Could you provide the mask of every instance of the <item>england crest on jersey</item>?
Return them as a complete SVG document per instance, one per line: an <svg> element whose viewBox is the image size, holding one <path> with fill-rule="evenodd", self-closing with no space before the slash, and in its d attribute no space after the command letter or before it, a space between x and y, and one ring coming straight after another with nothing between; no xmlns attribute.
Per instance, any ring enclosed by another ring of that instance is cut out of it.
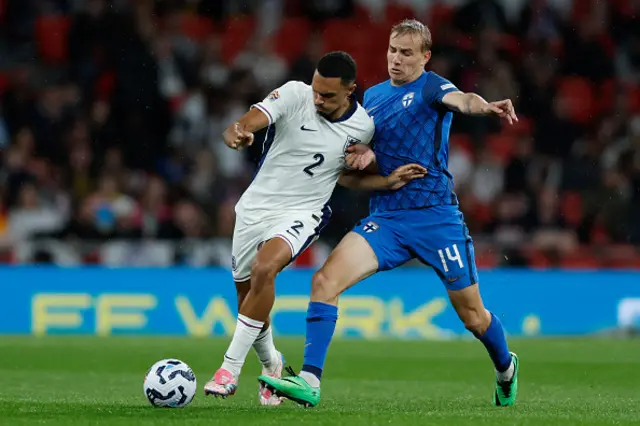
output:
<svg viewBox="0 0 640 426"><path fill-rule="evenodd" d="M347 155L348 154L347 150L349 147L362 142L358 139L348 135L343 149L344 155Z"/></svg>

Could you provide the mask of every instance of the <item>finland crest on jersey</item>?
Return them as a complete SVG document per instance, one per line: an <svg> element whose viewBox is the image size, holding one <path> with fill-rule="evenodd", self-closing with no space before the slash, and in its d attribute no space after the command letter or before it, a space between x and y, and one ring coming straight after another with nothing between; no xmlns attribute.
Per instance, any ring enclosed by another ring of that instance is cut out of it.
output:
<svg viewBox="0 0 640 426"><path fill-rule="evenodd" d="M320 212L329 200L341 172L345 166L344 158L350 145L358 143L370 144L375 128L372 120L358 102L340 119L332 122L317 113L314 103L312 86L296 81L290 81L274 91L261 102L253 106L267 115L270 123L263 149L263 153L258 170L253 181L236 206L236 213L252 212L244 217L249 221L252 216L290 210Z"/></svg>
<svg viewBox="0 0 640 426"><path fill-rule="evenodd" d="M410 92L406 94L405 94L402 99L402 103L405 108L408 108L413 102L415 94L414 92Z"/></svg>
<svg viewBox="0 0 640 426"><path fill-rule="evenodd" d="M367 233L371 233L376 231L379 229L379 225L375 222L373 221L369 221L363 226L363 230Z"/></svg>

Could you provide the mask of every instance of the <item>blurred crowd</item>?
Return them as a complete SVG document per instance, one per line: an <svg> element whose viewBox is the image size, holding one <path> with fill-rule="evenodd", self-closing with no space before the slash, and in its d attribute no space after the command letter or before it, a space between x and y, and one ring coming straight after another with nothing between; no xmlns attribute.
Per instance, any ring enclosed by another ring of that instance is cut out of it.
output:
<svg viewBox="0 0 640 426"><path fill-rule="evenodd" d="M390 26L408 16L423 20L433 31L433 58L427 68L446 76L463 91L474 91L489 100L512 98L521 121L513 128L490 119L455 116L449 162L465 217L477 243L480 265L640 266L636 245L640 244L640 0L447 0L157 0L0 0L0 250L3 261L16 261L16 247L39 240L90 243L122 241L228 241L234 226L234 205L249 183L261 149L260 142L241 154L223 146L221 131L279 84L292 79L310 82L316 60L328 50L347 50L359 63L358 93L387 78L385 54ZM367 194L353 194L338 187L333 198L334 217L322 241L329 248L368 210ZM51 259L52 253L32 252L24 261Z"/></svg>

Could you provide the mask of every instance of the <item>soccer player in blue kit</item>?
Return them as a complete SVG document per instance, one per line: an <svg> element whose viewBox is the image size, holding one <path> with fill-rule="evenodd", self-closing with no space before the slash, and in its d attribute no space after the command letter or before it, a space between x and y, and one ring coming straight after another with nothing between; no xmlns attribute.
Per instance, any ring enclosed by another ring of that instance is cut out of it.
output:
<svg viewBox="0 0 640 426"><path fill-rule="evenodd" d="M479 291L473 244L453 189L453 178L447 169L449 145L449 133L454 111L471 115L497 116L513 124L517 119L511 100L488 102L476 94L460 92L449 80L423 69L431 57L431 33L425 25L415 20L406 20L392 28L387 56L390 79L367 90L364 96L364 106L375 122L374 148L379 173L386 176L403 163L417 163L427 168L427 176L411 182L399 190L373 192L370 202L370 216L362 220L343 239L312 279L312 293L307 313L306 338L303 367L299 375L278 379L260 375L259 381L274 390L278 396L286 397L306 406L317 406L320 398L320 381L328 349L338 317L338 296L348 288L378 271L393 269L414 258L433 267L447 290L451 303L467 329L485 345L496 371L496 383L493 401L495 406L509 406L515 403L518 385L518 357L508 349L504 330L498 318L484 307Z"/></svg>

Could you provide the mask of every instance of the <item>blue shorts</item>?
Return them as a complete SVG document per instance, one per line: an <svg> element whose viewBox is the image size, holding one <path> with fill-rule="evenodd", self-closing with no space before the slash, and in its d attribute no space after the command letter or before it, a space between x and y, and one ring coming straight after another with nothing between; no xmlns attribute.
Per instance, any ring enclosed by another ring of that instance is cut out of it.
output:
<svg viewBox="0 0 640 426"><path fill-rule="evenodd" d="M441 205L417 210L403 210L375 213L362 220L354 227L353 231L364 237L372 248L377 257L380 271L393 269L412 259L416 258L434 269L448 290L459 290L479 282L475 262L473 242L470 236L462 214L457 205Z"/></svg>

